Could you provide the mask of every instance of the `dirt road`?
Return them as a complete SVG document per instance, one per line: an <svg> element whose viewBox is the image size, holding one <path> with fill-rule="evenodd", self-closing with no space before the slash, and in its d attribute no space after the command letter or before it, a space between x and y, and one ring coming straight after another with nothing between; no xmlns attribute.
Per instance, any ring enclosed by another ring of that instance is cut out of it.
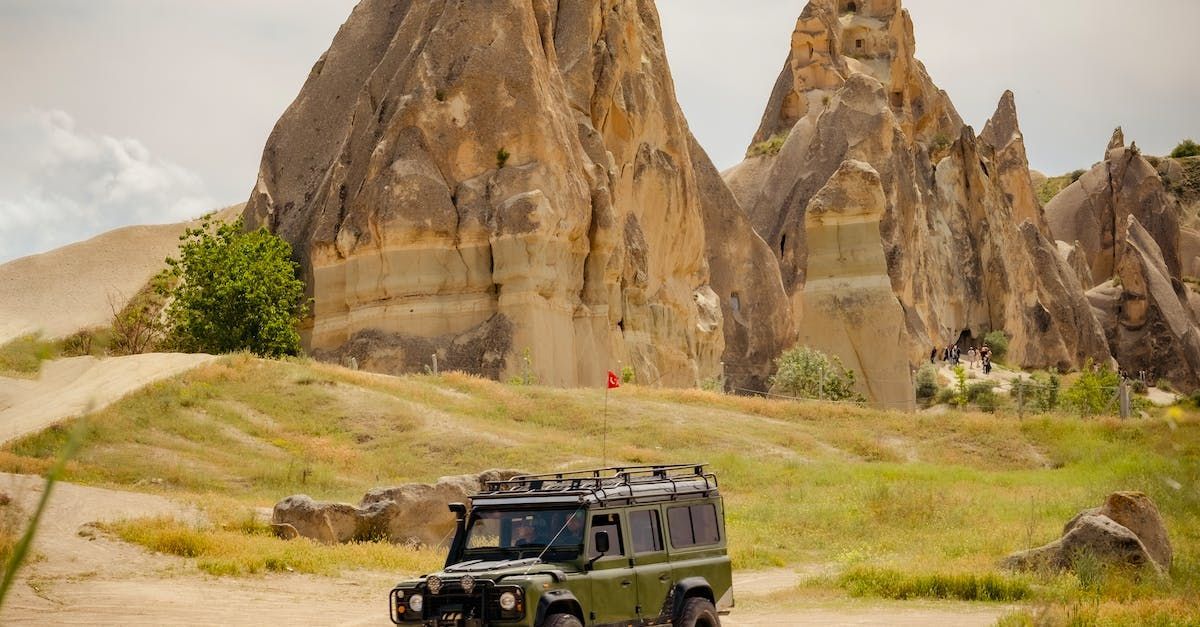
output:
<svg viewBox="0 0 1200 627"><path fill-rule="evenodd" d="M38 378L30 379L0 377L0 443L43 429L59 421L103 408L124 396L152 383L181 373L214 359L210 354L149 353L145 354L100 359L93 357L75 357L46 362Z"/></svg>
<svg viewBox="0 0 1200 627"><path fill-rule="evenodd" d="M0 614L0 624L45 625L97 624L114 625L253 625L276 624L315 625L387 625L386 593L402 574L356 572L333 578L299 575L273 575L243 578L220 578L201 575L192 560L154 554L95 532L87 523L139 516L169 515L194 520L199 513L158 496L62 484L57 485L35 545L36 559L26 567L9 601ZM991 625L1005 608L964 604L882 603L849 607L825 606L776 608L755 597L774 598L795 585L798 575L792 570L736 573L735 587L740 603L750 606L722 619L727 627L794 625ZM29 511L40 496L43 481L36 477L0 474L0 491L11 495Z"/></svg>

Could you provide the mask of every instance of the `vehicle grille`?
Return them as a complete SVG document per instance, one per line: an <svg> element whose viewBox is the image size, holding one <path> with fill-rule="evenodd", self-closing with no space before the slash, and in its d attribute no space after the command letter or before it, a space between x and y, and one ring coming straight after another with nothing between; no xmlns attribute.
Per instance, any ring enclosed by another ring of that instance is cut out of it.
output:
<svg viewBox="0 0 1200 627"><path fill-rule="evenodd" d="M483 581L477 581L475 590L470 594L465 593L457 583L446 582L438 595L425 593L425 608L423 613L426 620L448 621L445 624L461 624L454 621L466 621L474 619L494 619L500 617L499 596L494 589Z"/></svg>

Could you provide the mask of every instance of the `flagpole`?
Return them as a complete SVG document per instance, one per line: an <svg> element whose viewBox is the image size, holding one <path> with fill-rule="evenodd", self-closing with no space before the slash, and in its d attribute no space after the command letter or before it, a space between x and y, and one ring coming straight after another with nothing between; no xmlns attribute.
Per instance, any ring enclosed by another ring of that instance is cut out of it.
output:
<svg viewBox="0 0 1200 627"><path fill-rule="evenodd" d="M608 396L610 387L606 378L604 402L603 422L602 441L602 467L607 467L607 416Z"/></svg>

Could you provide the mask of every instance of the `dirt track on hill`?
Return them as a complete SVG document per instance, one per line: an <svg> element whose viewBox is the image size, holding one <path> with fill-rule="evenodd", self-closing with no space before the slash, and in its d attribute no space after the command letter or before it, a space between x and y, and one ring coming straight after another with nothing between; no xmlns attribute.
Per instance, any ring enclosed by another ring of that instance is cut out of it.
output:
<svg viewBox="0 0 1200 627"><path fill-rule="evenodd" d="M64 484L56 486L34 548L37 557L25 567L5 608L0 611L0 623L30 625L98 624L113 625L252 625L275 624L324 625L387 625L386 594L401 574L354 572L335 578L280 574L242 578L220 578L201 575L192 560L156 554L107 537L91 528L88 523L134 517L171 515L185 520L197 518L198 512L158 496ZM829 606L781 610L757 602L754 610L737 610L721 622L728 627L771 625L991 625L1005 609L1000 607L960 604L883 603L845 608ZM786 591L796 583L798 575L792 570L735 573L735 592L740 600ZM0 489L31 512L41 493L42 481L39 477L0 474Z"/></svg>
<svg viewBox="0 0 1200 627"><path fill-rule="evenodd" d="M0 444L47 427L62 420L100 409L149 384L181 373L214 359L210 354L149 353L145 354L99 359L92 357L73 357L44 363L38 379L0 378Z"/></svg>

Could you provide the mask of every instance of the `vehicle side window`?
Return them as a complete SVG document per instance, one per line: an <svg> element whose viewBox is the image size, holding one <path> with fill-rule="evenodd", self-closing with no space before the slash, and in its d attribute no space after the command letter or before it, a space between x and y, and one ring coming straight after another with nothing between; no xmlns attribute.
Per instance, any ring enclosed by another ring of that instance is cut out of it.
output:
<svg viewBox="0 0 1200 627"><path fill-rule="evenodd" d="M588 558L596 558L599 554L595 548L595 537L598 531L608 531L610 550L604 555L608 557L623 556L624 552L619 515L615 514L599 514L592 517L590 536L588 540Z"/></svg>
<svg viewBox="0 0 1200 627"><path fill-rule="evenodd" d="M633 549L635 554L650 552L663 551L663 544L658 510L641 510L630 513L630 521Z"/></svg>
<svg viewBox="0 0 1200 627"><path fill-rule="evenodd" d="M710 503L668 508L668 522L672 545L679 548L701 545L710 545L718 543L720 539L720 534L715 505Z"/></svg>

